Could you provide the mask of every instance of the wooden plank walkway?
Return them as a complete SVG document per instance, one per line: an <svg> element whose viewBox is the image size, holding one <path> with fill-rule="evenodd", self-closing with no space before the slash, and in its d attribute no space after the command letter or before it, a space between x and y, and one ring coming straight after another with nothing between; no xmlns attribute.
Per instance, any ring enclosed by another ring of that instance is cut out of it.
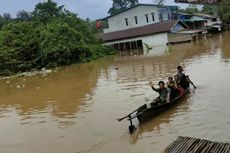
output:
<svg viewBox="0 0 230 153"><path fill-rule="evenodd" d="M230 143L224 143L216 142L205 140L198 139L194 138L184 137L180 137L173 142L165 149L164 153L230 153Z"/></svg>

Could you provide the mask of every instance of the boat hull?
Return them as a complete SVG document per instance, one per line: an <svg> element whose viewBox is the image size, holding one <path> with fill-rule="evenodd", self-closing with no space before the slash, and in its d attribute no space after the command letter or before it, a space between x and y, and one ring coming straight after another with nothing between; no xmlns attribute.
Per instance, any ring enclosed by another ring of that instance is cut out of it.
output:
<svg viewBox="0 0 230 153"><path fill-rule="evenodd" d="M182 101L182 100L189 91L189 89L187 89L184 94L171 101L172 102L166 103L160 104L160 105L156 103L152 103L150 108L146 108L148 107L145 105L142 106L138 109L137 114L136 116L140 123L141 124L149 120L155 116L163 112L168 110L168 109L181 101Z"/></svg>

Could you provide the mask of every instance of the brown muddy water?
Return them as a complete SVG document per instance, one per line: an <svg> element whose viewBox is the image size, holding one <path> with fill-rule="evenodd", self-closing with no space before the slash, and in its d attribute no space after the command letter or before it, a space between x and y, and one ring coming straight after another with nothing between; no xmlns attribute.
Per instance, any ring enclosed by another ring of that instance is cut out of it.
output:
<svg viewBox="0 0 230 153"><path fill-rule="evenodd" d="M29 77L23 77L6 80L0 80L0 153L119 153L159 153L173 140L179 136L188 136L226 142L230 140L230 42L230 32L226 32L195 42L171 46L168 52L160 56L149 55L128 57L116 57L98 60L90 63L61 68L55 72L45 76L40 75ZM191 90L191 93L181 102L164 113L154 118L147 123L142 125L134 134L130 135L127 128L129 124L126 120L119 122L115 119L125 115L138 107L147 101L157 96L148 85L149 80L156 82L169 76L175 74L177 65L179 64L184 66L186 72L192 79L197 86L197 90Z"/></svg>

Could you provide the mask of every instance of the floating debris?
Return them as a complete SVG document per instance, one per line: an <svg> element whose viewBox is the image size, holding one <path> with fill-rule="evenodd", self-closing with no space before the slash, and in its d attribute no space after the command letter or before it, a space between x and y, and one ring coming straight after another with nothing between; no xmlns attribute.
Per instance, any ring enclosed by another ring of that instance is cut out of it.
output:
<svg viewBox="0 0 230 153"><path fill-rule="evenodd" d="M56 72L56 70L54 71L44 68L40 69L42 70L33 70L29 72L25 72L10 76L4 77L0 77L0 79L6 80L19 77L28 77L38 75L46 76L51 73L54 72Z"/></svg>

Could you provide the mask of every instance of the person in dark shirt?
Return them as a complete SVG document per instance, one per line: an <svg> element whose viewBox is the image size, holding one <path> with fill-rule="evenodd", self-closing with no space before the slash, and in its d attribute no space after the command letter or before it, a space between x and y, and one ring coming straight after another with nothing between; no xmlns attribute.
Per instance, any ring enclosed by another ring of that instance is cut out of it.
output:
<svg viewBox="0 0 230 153"><path fill-rule="evenodd" d="M170 81L169 83L169 87L168 87L170 90L170 101L174 99L180 95L180 94L179 90L175 87L175 82L174 81Z"/></svg>
<svg viewBox="0 0 230 153"><path fill-rule="evenodd" d="M175 86L178 90L180 94L180 95L184 94L185 91L184 88L181 87L179 77L180 76L176 75L174 77Z"/></svg>
<svg viewBox="0 0 230 153"><path fill-rule="evenodd" d="M168 87L170 82L174 80L173 79L172 77L168 77L168 82L167 80L166 86Z"/></svg>
<svg viewBox="0 0 230 153"><path fill-rule="evenodd" d="M151 81L150 84L150 85L153 90L159 93L159 101L160 103L169 102L170 100L170 89L165 87L165 83L162 81L161 80L158 84L159 88L157 90L152 83Z"/></svg>
<svg viewBox="0 0 230 153"><path fill-rule="evenodd" d="M186 90L188 88L189 88L190 81L189 80L187 76L183 73L183 69L182 66L178 66L177 69L178 71L177 76L178 74L180 84L182 88Z"/></svg>
<svg viewBox="0 0 230 153"><path fill-rule="evenodd" d="M175 83L179 82L179 76L178 75L174 75L174 79Z"/></svg>

